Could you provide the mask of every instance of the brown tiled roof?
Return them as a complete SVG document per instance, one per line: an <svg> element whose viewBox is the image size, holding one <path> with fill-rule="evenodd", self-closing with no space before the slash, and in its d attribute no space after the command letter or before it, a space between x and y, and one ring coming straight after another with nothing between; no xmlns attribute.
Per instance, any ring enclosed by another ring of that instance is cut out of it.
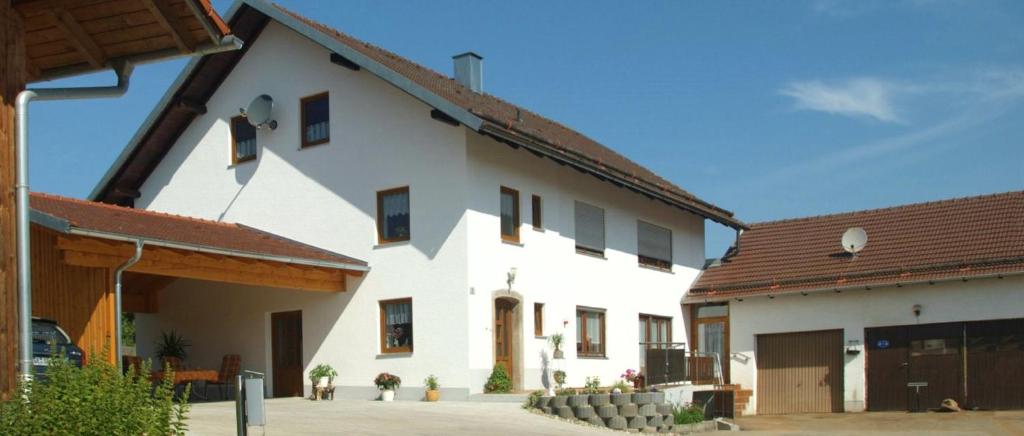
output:
<svg viewBox="0 0 1024 436"><path fill-rule="evenodd" d="M616 175L664 194L677 201L685 203L713 219L717 218L728 223L739 224L731 212L704 201L611 149L576 131L557 122L489 94L473 92L449 77L382 48L367 43L275 4L277 8L286 14L354 49L443 98L500 128L535 139L560 154L572 156Z"/></svg>
<svg viewBox="0 0 1024 436"><path fill-rule="evenodd" d="M690 291L687 300L692 301L859 286L864 287L1024 271L1024 191L1020 191L838 214L751 224L740 238L738 253L723 260L721 265L707 268ZM862 227L869 237L865 248L854 258L841 249L840 238L851 227Z"/></svg>
<svg viewBox="0 0 1024 436"><path fill-rule="evenodd" d="M30 200L32 210L66 222L71 228L134 238L173 243L252 255L266 255L282 258L301 259L315 263L320 262L365 266L365 262L305 244L240 224L220 222L81 200L41 193L31 193Z"/></svg>

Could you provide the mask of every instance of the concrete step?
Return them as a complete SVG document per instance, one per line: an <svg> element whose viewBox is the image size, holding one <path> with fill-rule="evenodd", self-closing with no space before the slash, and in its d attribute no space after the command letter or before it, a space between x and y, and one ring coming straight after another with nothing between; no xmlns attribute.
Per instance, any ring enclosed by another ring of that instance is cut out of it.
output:
<svg viewBox="0 0 1024 436"><path fill-rule="evenodd" d="M512 403L524 403L529 396L529 393L511 393L507 394L472 394L467 397L467 401L474 402L489 402Z"/></svg>

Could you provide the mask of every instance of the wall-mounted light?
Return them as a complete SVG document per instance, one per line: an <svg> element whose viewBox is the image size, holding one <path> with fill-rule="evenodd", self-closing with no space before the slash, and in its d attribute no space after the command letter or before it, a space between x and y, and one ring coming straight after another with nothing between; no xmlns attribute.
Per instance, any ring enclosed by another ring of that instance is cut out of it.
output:
<svg viewBox="0 0 1024 436"><path fill-rule="evenodd" d="M912 308L914 316L919 317L921 313L922 309L922 305L918 304L914 304Z"/></svg>

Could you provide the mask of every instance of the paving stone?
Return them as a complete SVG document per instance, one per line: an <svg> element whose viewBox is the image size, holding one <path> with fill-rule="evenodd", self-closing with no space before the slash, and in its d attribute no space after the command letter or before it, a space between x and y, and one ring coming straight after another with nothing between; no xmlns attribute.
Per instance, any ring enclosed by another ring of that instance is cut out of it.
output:
<svg viewBox="0 0 1024 436"><path fill-rule="evenodd" d="M627 421L625 417L619 416L614 416L604 420L606 426L611 429L616 430L623 430L627 428Z"/></svg>
<svg viewBox="0 0 1024 436"><path fill-rule="evenodd" d="M632 417L637 416L638 410L638 405L630 403L618 407L618 411L619 415L628 418Z"/></svg>
<svg viewBox="0 0 1024 436"><path fill-rule="evenodd" d="M669 433L672 431L671 426L663 424L661 427L658 427L658 432L661 433Z"/></svg>
<svg viewBox="0 0 1024 436"><path fill-rule="evenodd" d="M581 405L573 408L574 412L576 418L583 420L596 416L595 411L593 406L587 405Z"/></svg>
<svg viewBox="0 0 1024 436"><path fill-rule="evenodd" d="M598 416L605 419L620 415L619 414L618 406L607 404L605 405L596 407L596 412Z"/></svg>
<svg viewBox="0 0 1024 436"><path fill-rule="evenodd" d="M589 396L589 401L590 405L597 407L597 406L601 406L609 404L610 400L610 394L594 394Z"/></svg>
<svg viewBox="0 0 1024 436"><path fill-rule="evenodd" d="M634 429L641 429L646 427L646 418L639 416L635 416L627 419L627 428Z"/></svg>
<svg viewBox="0 0 1024 436"><path fill-rule="evenodd" d="M642 416L647 417L658 415L657 408L655 404L644 404L639 407L638 411L638 415Z"/></svg>
<svg viewBox="0 0 1024 436"><path fill-rule="evenodd" d="M611 404L618 406L622 406L631 402L631 394L610 394L610 400Z"/></svg>

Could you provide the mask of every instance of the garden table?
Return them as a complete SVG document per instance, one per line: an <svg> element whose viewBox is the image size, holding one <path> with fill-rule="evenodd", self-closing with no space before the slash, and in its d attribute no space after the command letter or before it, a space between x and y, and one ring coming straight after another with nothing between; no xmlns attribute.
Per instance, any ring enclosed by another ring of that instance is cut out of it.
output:
<svg viewBox="0 0 1024 436"><path fill-rule="evenodd" d="M176 390L178 386L183 386L187 384L201 381L205 383L218 381L218 371L214 370L196 369L175 370L173 373L174 378L173 383ZM165 376L165 371L153 371L150 376L152 383L159 383L163 381ZM199 389L192 389L192 393L201 399L205 399L205 396L199 394Z"/></svg>

